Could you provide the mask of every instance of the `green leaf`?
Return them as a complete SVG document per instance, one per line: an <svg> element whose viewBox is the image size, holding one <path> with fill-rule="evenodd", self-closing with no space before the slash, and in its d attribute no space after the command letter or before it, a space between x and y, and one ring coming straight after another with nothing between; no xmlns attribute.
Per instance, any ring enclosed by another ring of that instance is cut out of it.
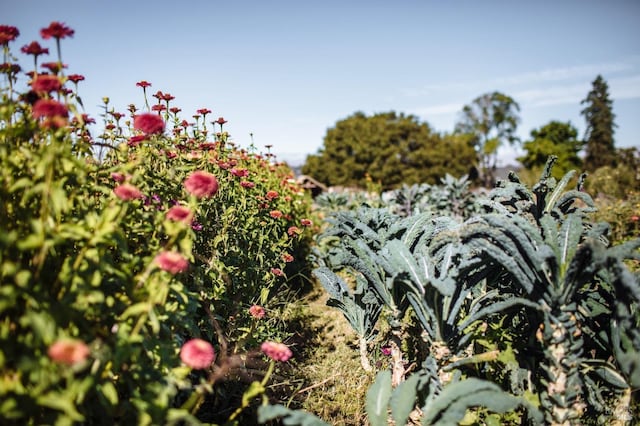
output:
<svg viewBox="0 0 640 426"><path fill-rule="evenodd" d="M400 383L393 392L391 396L390 402L392 413L392 417L396 425L405 425L411 412L415 407L417 392L417 388L420 378L418 374L413 374L406 380Z"/></svg>
<svg viewBox="0 0 640 426"><path fill-rule="evenodd" d="M282 424L289 426L329 426L329 424L323 421L312 414L299 410L294 411L282 405L263 405L258 408L258 422L262 424L282 417Z"/></svg>
<svg viewBox="0 0 640 426"><path fill-rule="evenodd" d="M111 405L116 406L118 403L118 396L117 391L113 383L109 382L105 382L100 386L102 393L107 400L108 400Z"/></svg>
<svg viewBox="0 0 640 426"><path fill-rule="evenodd" d="M37 404L54 409L62 412L72 420L80 422L84 420L84 417L77 411L75 406L72 400L60 394L51 392L37 398Z"/></svg>
<svg viewBox="0 0 640 426"><path fill-rule="evenodd" d="M366 400L366 410L371 426L387 426L388 422L388 408L390 399L392 392L391 379L391 375L390 371L386 370L379 373L367 393Z"/></svg>

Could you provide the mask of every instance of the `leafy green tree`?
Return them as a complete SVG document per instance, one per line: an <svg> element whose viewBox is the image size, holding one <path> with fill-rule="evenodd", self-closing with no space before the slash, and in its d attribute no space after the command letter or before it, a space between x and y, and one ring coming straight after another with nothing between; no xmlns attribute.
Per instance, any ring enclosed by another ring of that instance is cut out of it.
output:
<svg viewBox="0 0 640 426"><path fill-rule="evenodd" d="M454 129L458 133L473 135L473 142L477 155L481 182L486 186L492 186L494 182L494 173L497 163L497 151L504 141L512 145L519 141L515 134L519 120L519 105L510 97L499 92L493 92L484 94L474 99L470 105L464 106L461 118Z"/></svg>
<svg viewBox="0 0 640 426"><path fill-rule="evenodd" d="M582 163L579 153L583 146L583 141L578 139L578 130L568 122L552 121L538 129L531 130L531 140L524 142L523 147L526 152L524 156L518 158L518 161L527 169L538 172L542 171L550 156L554 155L558 158L552 173L555 178L559 179L563 176L570 170L577 169L581 169Z"/></svg>
<svg viewBox="0 0 640 426"><path fill-rule="evenodd" d="M586 105L581 114L585 117L587 126L585 135L586 149L585 167L587 171L594 171L599 167L616 165L616 154L614 144L614 129L616 126L614 122L615 115L613 114L612 107L613 101L609 98L608 85L602 76L598 75L596 79L592 82L592 89L581 103Z"/></svg>
<svg viewBox="0 0 640 426"><path fill-rule="evenodd" d="M334 127L329 129L324 139L324 144L317 154L308 156L302 168L302 173L309 175L330 186L365 186L370 181L381 182L384 189L400 187L403 183L436 183L447 174L461 176L470 172L470 165L474 164L475 153L467 135L442 135L432 131L428 124L420 121L414 116L393 112L378 113L370 116L358 111L345 119L338 121Z"/></svg>

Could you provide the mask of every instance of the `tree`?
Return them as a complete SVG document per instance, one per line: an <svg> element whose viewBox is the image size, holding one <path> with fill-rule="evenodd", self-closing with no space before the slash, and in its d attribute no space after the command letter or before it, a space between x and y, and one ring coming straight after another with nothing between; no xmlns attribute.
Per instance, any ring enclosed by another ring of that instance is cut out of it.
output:
<svg viewBox="0 0 640 426"><path fill-rule="evenodd" d="M524 142L523 147L526 152L524 156L518 158L518 161L527 169L540 172L544 167L550 155L554 155L558 158L552 171L554 177L559 179L563 176L570 170L574 169L579 170L582 166L582 162L579 153L583 146L584 142L578 139L578 130L568 122L550 121L549 123L539 128L531 131L531 140Z"/></svg>
<svg viewBox="0 0 640 426"><path fill-rule="evenodd" d="M519 105L510 97L499 92L484 94L473 100L471 104L464 106L461 118L455 128L455 132L468 134L473 136L473 142L477 155L481 182L486 186L492 186L494 182L494 173L497 163L497 155L498 149L505 141L512 145L520 141L515 134L519 120Z"/></svg>
<svg viewBox="0 0 640 426"><path fill-rule="evenodd" d="M581 103L587 105L580 113L585 116L587 126L585 134L586 150L585 165L586 171L595 171L597 168L605 166L615 166L616 160L616 154L614 144L614 129L615 125L614 120L615 116L612 111L612 101L609 97L608 86L602 76L598 75L596 79L592 82L592 89L587 96Z"/></svg>
<svg viewBox="0 0 640 426"><path fill-rule="evenodd" d="M436 183L448 173L457 177L469 173L475 157L469 138L463 135L443 135L433 132L427 123L421 122L414 116L401 114L392 111L368 116L361 112L357 112L343 120L338 121L334 127L329 129L325 135L323 147L316 154L308 156L302 168L302 173L309 175L329 186L341 185L346 186L365 186L368 179L382 183L384 189L396 188L402 184L425 183Z"/></svg>

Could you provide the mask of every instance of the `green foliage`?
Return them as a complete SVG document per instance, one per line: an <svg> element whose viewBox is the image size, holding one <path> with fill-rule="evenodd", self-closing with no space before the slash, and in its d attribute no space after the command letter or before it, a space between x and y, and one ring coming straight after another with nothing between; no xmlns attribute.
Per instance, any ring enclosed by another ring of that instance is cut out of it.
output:
<svg viewBox="0 0 640 426"><path fill-rule="evenodd" d="M411 381L424 424L460 421L469 416L479 418L487 410L504 419L541 421L543 415L548 424L578 423L590 418L607 419L630 410L628 390L637 388L638 372L636 361L640 353L637 310L640 299L640 283L624 265L625 259L638 260L640 240L633 240L623 245L610 246L606 237L607 225L588 221L596 206L583 189L583 175L574 189L568 188L576 173L570 171L559 182L550 174L556 158L552 158L546 165L539 182L530 190L513 174L477 203L484 211L461 223L450 217L421 213L406 217L390 214L387 210L366 208L336 213L320 240L329 239L326 253L317 253L322 281L332 298L338 295L340 300L328 302L342 310L346 318L360 318L358 325L367 323L366 333L373 334L371 323L378 327L383 316L391 327L385 336L390 350L391 372L381 373L369 392L367 407L372 424L385 422L388 406L404 420L406 399L392 398L392 392L408 392L405 383ZM351 292L336 274L347 274L356 284L356 292ZM381 304L384 315L379 317L379 305L362 303L368 290L373 296L366 299ZM422 366L410 374L403 368L408 364ZM340 281L342 291L330 290Z"/></svg>
<svg viewBox="0 0 640 426"><path fill-rule="evenodd" d="M615 116L613 113L613 103L609 96L608 85L602 76L598 75L592 83L592 89L581 103L587 106L580 112L585 118L587 127L585 137L586 149L585 166L586 170L590 172L604 166L616 166L616 156L614 144L614 129L616 126L614 122Z"/></svg>
<svg viewBox="0 0 640 426"><path fill-rule="evenodd" d="M474 163L475 156L468 137L461 135L441 135L433 132L427 124L419 122L416 117L390 112L367 116L360 111L347 118L339 121L327 131L323 147L317 154L308 156L302 171L329 186L353 186L366 187L369 180L382 183L385 189L397 187L404 183L435 183L448 172L454 175L468 174L470 165ZM455 158L449 154L456 152Z"/></svg>
<svg viewBox="0 0 640 426"><path fill-rule="evenodd" d="M460 120L456 125L456 133L470 136L476 152L481 182L486 187L492 187L494 182L493 172L496 168L498 148L506 142L511 145L519 141L515 134L519 120L519 105L510 97L499 92L493 92L484 94L474 99L471 104L464 106Z"/></svg>
<svg viewBox="0 0 640 426"><path fill-rule="evenodd" d="M547 124L539 128L531 131L531 140L523 142L523 148L527 153L523 156L517 159L526 169L531 169L535 171L539 174L543 169L549 157L553 155L557 157L557 160L552 171L553 178L560 179L569 171L575 169L581 169L582 165L582 161L578 154L582 148L583 142L577 139L578 133L577 129L569 123L564 123L556 121L552 121Z"/></svg>
<svg viewBox="0 0 640 426"><path fill-rule="evenodd" d="M245 367L263 368L256 346L265 339L279 340L287 336L277 318L270 319L276 294L284 290L286 274L295 275L309 248L310 197L293 182L290 169L264 156L234 147L223 130L208 140L205 123L183 126L176 115L163 114L163 124L175 122L171 138L162 133L146 134L130 126L139 112L134 105L125 126L119 125L122 115L105 107L105 131L98 142L92 139L75 92L37 95L40 100L57 100L74 115L70 121L65 113L35 118L33 98L16 92L12 75L3 81L0 115L0 413L2 424L163 424L184 421L197 424L203 397ZM183 343L196 336L214 344L216 363L199 373L181 362L179 353ZM185 183L197 171L216 179L216 190L199 195ZM247 390L240 411L267 388L253 386ZM252 304L264 305L268 316L260 321L247 311ZM167 215L177 205L189 214L183 218ZM228 408L232 403L220 392L216 399ZM63 85L69 80L60 70L57 77ZM99 145L103 150L99 162L93 152ZM5 60L12 58L5 45Z"/></svg>

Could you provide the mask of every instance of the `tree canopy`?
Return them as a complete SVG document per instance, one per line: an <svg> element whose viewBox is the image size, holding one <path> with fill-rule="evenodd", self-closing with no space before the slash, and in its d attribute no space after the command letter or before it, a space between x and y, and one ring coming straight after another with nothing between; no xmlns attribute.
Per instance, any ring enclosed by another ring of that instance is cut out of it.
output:
<svg viewBox="0 0 640 426"><path fill-rule="evenodd" d="M550 155L554 155L558 158L552 171L554 177L559 178L565 175L568 171L574 169L579 171L582 167L582 162L579 153L583 146L583 141L578 139L578 130L568 122L550 121L549 123L531 131L531 139L524 142L523 147L527 154L517 159L526 169L541 171L544 167Z"/></svg>
<svg viewBox="0 0 640 426"><path fill-rule="evenodd" d="M433 131L427 123L419 121L417 117L391 111L368 116L362 112L357 112L350 116L337 122L335 126L327 131L322 148L315 154L308 156L302 168L302 173L309 175L329 186L365 186L369 179L382 183L383 188L387 189L399 187L403 184L424 183L436 183L448 173L455 176L460 176L471 173L475 159L475 153L469 136L463 135L440 134Z"/></svg>
<svg viewBox="0 0 640 426"><path fill-rule="evenodd" d="M605 166L615 166L616 162L616 153L614 143L614 131L615 125L614 120L615 116L612 111L613 101L609 98L608 85L601 75L598 75L592 83L592 89L581 103L587 106L580 112L585 117L587 126L585 136L586 148L585 167L587 171L595 171L597 168Z"/></svg>
<svg viewBox="0 0 640 426"><path fill-rule="evenodd" d="M520 142L515 133L520 119L518 114L520 109L518 103L512 98L497 91L484 94L473 100L471 104L464 106L461 117L456 125L455 132L471 135L477 155L481 180L485 186L492 186L494 182L494 173L497 163L497 156L498 148L505 142L512 144Z"/></svg>

